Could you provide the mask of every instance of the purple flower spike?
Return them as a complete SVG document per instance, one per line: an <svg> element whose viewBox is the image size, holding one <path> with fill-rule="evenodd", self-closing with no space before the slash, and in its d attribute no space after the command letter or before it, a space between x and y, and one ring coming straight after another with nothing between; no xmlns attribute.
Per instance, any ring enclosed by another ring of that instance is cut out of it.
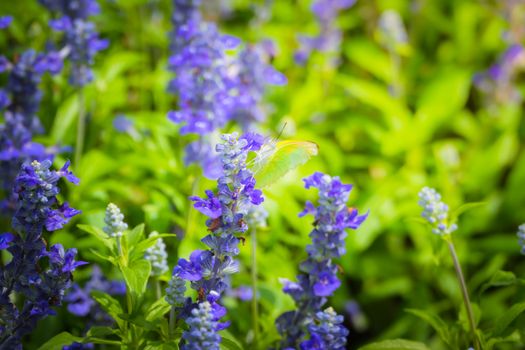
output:
<svg viewBox="0 0 525 350"><path fill-rule="evenodd" d="M332 295L341 284L337 276L338 268L333 260L342 256L345 252L345 245L346 229L357 229L369 214L359 215L357 209L347 207L347 203L352 186L341 182L339 178L317 172L304 179L305 188L317 188L319 192L319 205L317 206L310 202L306 202L305 209L299 216L310 214L315 216L314 228L310 234L313 243L307 246L308 258L300 264L300 269L302 273L297 276L298 282L285 281L283 291L288 294L295 300L298 310L290 311L283 314L276 321L277 330L282 336L281 348L322 349L344 349L348 332L343 326L338 325L333 329L327 330L322 327L328 327L331 323L338 324L342 322L342 318L331 311L321 312L321 308L326 302L326 298ZM319 327L305 327L316 315L320 318Z"/></svg>

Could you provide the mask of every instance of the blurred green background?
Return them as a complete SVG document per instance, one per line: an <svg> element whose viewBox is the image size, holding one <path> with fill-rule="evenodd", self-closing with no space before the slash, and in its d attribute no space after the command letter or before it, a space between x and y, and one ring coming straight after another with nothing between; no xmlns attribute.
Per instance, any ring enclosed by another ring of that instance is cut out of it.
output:
<svg viewBox="0 0 525 350"><path fill-rule="evenodd" d="M350 330L349 349L372 341L400 337L422 341L432 349L446 348L432 328L404 310L411 308L428 310L440 315L446 322L455 323L462 299L445 245L420 220L417 193L425 185L436 187L453 210L466 202L484 202L460 216L454 237L476 310L482 310L481 327L505 312L511 304L524 298L525 291L519 284L486 290L480 299L482 286L499 270L513 271L516 276L525 276L525 264L514 232L525 219L525 154L522 143L525 132L521 100L496 96L473 86L474 73L486 70L510 45L504 33L515 32L525 24L525 12L512 1L470 1L466 0L418 1L360 1L340 14L335 25L344 32L339 52L314 52L305 65L298 65L292 57L298 48L297 34L316 34L319 29L307 0L231 1L227 13L220 11L219 1L202 1L206 19L218 22L222 31L254 43L264 39L273 39L278 49L273 64L288 77L288 85L268 90L269 116L259 129L268 136L276 136L286 123L281 139L312 140L319 145L321 154L265 191L265 207L270 213L268 227L258 231L258 266L260 271L263 325L270 337L275 335L273 319L293 306L292 299L282 293L278 277L294 279L300 260L305 259L312 219L297 217L306 199L315 199L313 191L304 190L301 179L317 170L341 177L345 182L355 184L349 205L371 213L366 223L347 237L347 254L341 261L343 285L329 302L343 315ZM166 120L167 111L176 107L176 98L165 91L172 74L167 71L171 0L99 0L103 13L93 18L103 38L110 39L110 48L97 55L94 82L85 88L88 111L87 142L81 164L72 164L82 184L63 193L73 207L83 210L76 222L101 226L105 207L110 200L121 206L131 227L144 221L148 231L176 232L180 240L168 240L170 266L200 245L199 239L206 234L203 216L194 210L186 197L214 187L214 182L202 178L200 168L182 164L183 148L194 137L178 135L178 126ZM0 14L14 14L15 22L0 38L1 53L11 58L30 47L42 51L53 34L48 27L49 14L34 0L0 1ZM63 74L43 81L44 98L39 115L48 133L38 139L46 144L75 145L78 92L68 85ZM90 250L95 241L72 226L51 236L49 240L79 249L83 260L104 265ZM392 45L378 23L385 10L394 10L401 16L408 36L407 43ZM49 318L32 337L34 342L62 330L82 331L82 321L62 311L59 317ZM225 300L230 315L247 315L233 318L232 331L241 339L248 331L249 304L232 298ZM248 272L250 241L241 249L242 271L232 281L234 286L250 284ZM113 128L113 119L122 113L134 122L134 132L122 133ZM519 92L525 90L518 66L510 83ZM75 278L81 282L89 272L80 270ZM510 20L508 8L518 21ZM514 44L520 41L519 33L514 36ZM235 124L223 131L236 130Z"/></svg>

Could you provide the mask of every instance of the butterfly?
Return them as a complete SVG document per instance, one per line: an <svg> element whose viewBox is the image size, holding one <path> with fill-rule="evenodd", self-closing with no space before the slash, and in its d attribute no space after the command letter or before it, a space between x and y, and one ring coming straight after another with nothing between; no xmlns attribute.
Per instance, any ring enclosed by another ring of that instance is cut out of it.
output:
<svg viewBox="0 0 525 350"><path fill-rule="evenodd" d="M267 187L276 182L290 171L304 164L313 156L317 156L319 148L316 143L309 141L290 140L278 141L275 138L266 140L251 163L251 168L254 174L256 181L256 186L259 188Z"/></svg>

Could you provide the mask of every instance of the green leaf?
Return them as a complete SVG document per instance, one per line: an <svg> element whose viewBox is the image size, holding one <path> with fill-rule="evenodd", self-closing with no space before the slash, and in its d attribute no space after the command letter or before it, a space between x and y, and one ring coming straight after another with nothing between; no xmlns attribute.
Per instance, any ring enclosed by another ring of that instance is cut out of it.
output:
<svg viewBox="0 0 525 350"><path fill-rule="evenodd" d="M316 143L305 141L282 141L273 146L267 146L262 148L259 154L254 161L255 163L253 169L255 176L257 187L260 188L268 187L276 182L290 171L304 164L313 156L318 155L318 147Z"/></svg>
<svg viewBox="0 0 525 350"><path fill-rule="evenodd" d="M139 296L145 293L147 283L151 270L151 266L149 261L143 259L134 261L128 266L121 266L121 270L122 272L128 288L128 292L134 295Z"/></svg>
<svg viewBox="0 0 525 350"><path fill-rule="evenodd" d="M230 332L226 331L222 331L221 333L220 331L221 338L222 338L220 346L221 349L230 350L243 350L243 348L241 344Z"/></svg>
<svg viewBox="0 0 525 350"><path fill-rule="evenodd" d="M449 329L446 323L438 316L430 312L424 310L412 309L408 309L405 311L420 318L426 322L437 332L440 337L445 343L450 345L450 339L451 341L450 333Z"/></svg>
<svg viewBox="0 0 525 350"><path fill-rule="evenodd" d="M107 326L92 326L87 333L87 337L95 337L95 338L108 336L109 335L116 335L120 332L117 330Z"/></svg>
<svg viewBox="0 0 525 350"><path fill-rule="evenodd" d="M101 229L97 227L89 225L80 224L76 226L83 231L88 233L94 236L95 237L107 247L111 250L113 249L114 245L114 241L108 237L108 235Z"/></svg>
<svg viewBox="0 0 525 350"><path fill-rule="evenodd" d="M171 310L171 305L166 301L164 297L162 297L152 304L148 309L146 313L146 320L149 321L153 321L162 317Z"/></svg>
<svg viewBox="0 0 525 350"><path fill-rule="evenodd" d="M499 287L517 284L518 280L514 274L514 273L507 271L502 271L500 270L495 273L488 282L484 283L479 292L481 294L491 287Z"/></svg>
<svg viewBox="0 0 525 350"><path fill-rule="evenodd" d="M393 340L387 340L370 344L364 346L359 348L359 350L430 350L425 344L418 342L408 340L400 339L395 339Z"/></svg>
<svg viewBox="0 0 525 350"><path fill-rule="evenodd" d="M79 343L83 342L84 338L75 336L67 332L62 332L52 338L38 348L38 350L62 350L63 346L72 344L74 342L79 342Z"/></svg>
<svg viewBox="0 0 525 350"><path fill-rule="evenodd" d="M130 231L128 232L127 237L127 242L129 247L133 247L140 242L143 238L144 228L144 224L139 224Z"/></svg>
<svg viewBox="0 0 525 350"><path fill-rule="evenodd" d="M129 255L130 265L134 261L136 261L143 258L144 253L149 247L153 246L158 239L166 237L169 238L175 238L177 235L162 233L164 234L159 234L145 239L141 241L137 244L130 247L130 251Z"/></svg>
<svg viewBox="0 0 525 350"><path fill-rule="evenodd" d="M495 327L492 333L495 337L503 335L503 333L512 322L525 311L525 302L515 304L500 317L495 321Z"/></svg>
<svg viewBox="0 0 525 350"><path fill-rule="evenodd" d="M487 203L485 202L473 202L469 203L466 203L462 205L456 209L451 212L451 220L454 221L462 214L467 211L484 205Z"/></svg>
<svg viewBox="0 0 525 350"><path fill-rule="evenodd" d="M100 304L104 311L105 311L117 322L118 326L122 329L123 323L119 315L123 314L123 310L119 302L108 294L100 291L92 291L91 294L94 300Z"/></svg>

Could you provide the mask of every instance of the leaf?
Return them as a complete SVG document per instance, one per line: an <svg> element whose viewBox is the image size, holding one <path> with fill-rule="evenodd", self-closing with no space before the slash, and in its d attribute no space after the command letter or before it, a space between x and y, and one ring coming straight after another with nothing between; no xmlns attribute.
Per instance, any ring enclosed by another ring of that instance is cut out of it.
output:
<svg viewBox="0 0 525 350"><path fill-rule="evenodd" d="M387 340L370 344L364 346L359 348L359 350L430 350L425 344L418 342L408 340L400 339L395 339L393 340Z"/></svg>
<svg viewBox="0 0 525 350"><path fill-rule="evenodd" d="M123 314L123 310L119 302L114 298L108 294L100 291L92 291L91 294L94 300L100 304L104 311L105 311L117 322L118 326L122 329L123 323L119 315Z"/></svg>
<svg viewBox="0 0 525 350"><path fill-rule="evenodd" d="M175 238L177 235L164 233L153 236L149 237L141 241L137 244L130 247L130 251L129 255L130 265L134 261L136 261L143 258L144 253L149 247L153 246L158 239L167 237L168 238Z"/></svg>
<svg viewBox="0 0 525 350"><path fill-rule="evenodd" d="M95 237L107 247L111 250L112 250L114 245L113 240L109 239L107 234L101 229L97 227L89 225L80 224L76 226L83 231L88 233L94 236Z"/></svg>
<svg viewBox="0 0 525 350"><path fill-rule="evenodd" d="M445 343L450 345L449 342L451 338L449 333L449 329L446 323L438 316L434 314L427 311L414 309L407 309L405 311L418 317L425 321L437 332L440 337Z"/></svg>
<svg viewBox="0 0 525 350"><path fill-rule="evenodd" d="M144 224L139 224L130 231L128 232L127 237L127 242L130 248L131 247L132 247L139 243L142 240L144 231Z"/></svg>
<svg viewBox="0 0 525 350"><path fill-rule="evenodd" d="M72 344L74 342L79 342L79 343L83 342L84 338L75 336L67 332L63 332L58 334L39 347L38 350L61 350L64 346Z"/></svg>
<svg viewBox="0 0 525 350"><path fill-rule="evenodd" d="M221 335L221 342L220 347L221 349L230 350L243 350L243 348L241 344L230 332L226 331L222 331L220 335Z"/></svg>
<svg viewBox="0 0 525 350"><path fill-rule="evenodd" d="M453 221L459 217L460 215L469 210L482 206L486 204L486 202L472 202L470 203L466 203L462 205L453 211L452 210L451 216L451 220Z"/></svg>
<svg viewBox="0 0 525 350"><path fill-rule="evenodd" d="M488 282L484 283L479 292L481 294L491 287L498 287L512 285L518 282L518 281L514 273L507 271L502 271L500 270L495 273Z"/></svg>
<svg viewBox="0 0 525 350"><path fill-rule="evenodd" d="M525 311L525 302L519 303L513 305L509 310L505 312L505 314L498 318L495 322L495 327L493 331L493 336L501 336L507 328L519 315Z"/></svg>
<svg viewBox="0 0 525 350"><path fill-rule="evenodd" d="M110 327L106 326L92 326L87 333L87 337L96 337L94 338L100 337L104 337L110 335L114 335L118 333L119 333L119 331Z"/></svg>
<svg viewBox="0 0 525 350"><path fill-rule="evenodd" d="M159 299L151 305L148 309L146 313L146 320L149 321L153 321L162 317L171 310L171 305L166 301L164 297L160 299Z"/></svg>
<svg viewBox="0 0 525 350"><path fill-rule="evenodd" d="M263 159L256 163L254 171L257 187L262 188L266 187L276 182L290 171L306 163L312 156L316 156L318 153L318 145L312 142L306 141L281 141L276 144L274 150L269 150L266 159Z"/></svg>
<svg viewBox="0 0 525 350"><path fill-rule="evenodd" d="M133 295L139 296L145 293L147 283L151 270L151 266L149 261L143 259L134 261L128 266L121 266L121 270L124 276L129 293Z"/></svg>

